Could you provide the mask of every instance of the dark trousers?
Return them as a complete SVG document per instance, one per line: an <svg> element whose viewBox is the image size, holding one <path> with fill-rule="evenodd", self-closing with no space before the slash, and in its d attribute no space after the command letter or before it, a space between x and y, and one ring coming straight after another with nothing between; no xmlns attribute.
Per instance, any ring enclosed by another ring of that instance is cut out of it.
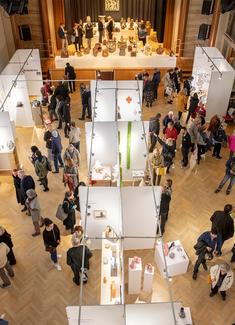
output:
<svg viewBox="0 0 235 325"><path fill-rule="evenodd" d="M80 153L80 142L76 142L78 143L72 143L72 144Z"/></svg>
<svg viewBox="0 0 235 325"><path fill-rule="evenodd" d="M202 264L206 265L205 252L203 252L199 254L198 257L198 258L195 264L194 269L194 273L198 273L199 268L201 264Z"/></svg>
<svg viewBox="0 0 235 325"><path fill-rule="evenodd" d="M139 38L139 41L142 41L144 46L145 46L146 42L146 37L142 38Z"/></svg>
<svg viewBox="0 0 235 325"><path fill-rule="evenodd" d="M153 177L153 185L156 185L156 179L157 181L157 186L161 185L160 184L161 179L161 175L157 175L156 172L156 168L153 169L153 175L152 173Z"/></svg>
<svg viewBox="0 0 235 325"><path fill-rule="evenodd" d="M16 263L16 261L14 253L12 249L13 248L10 248L10 252L7 254L7 258L10 265L15 265Z"/></svg>
<svg viewBox="0 0 235 325"><path fill-rule="evenodd" d="M11 283L8 277L9 274L10 277L14 277L14 272L12 268L9 263L8 261L7 263L4 267L0 268L0 277L3 283L3 284L8 285L12 284ZM6 272L7 270L7 274Z"/></svg>
<svg viewBox="0 0 235 325"><path fill-rule="evenodd" d="M191 114L192 113L188 111L187 117L186 120L186 124L187 124L190 118Z"/></svg>
<svg viewBox="0 0 235 325"><path fill-rule="evenodd" d="M76 51L77 53L78 49L78 47L80 52L81 47L81 38L79 37L75 37L75 42L74 43Z"/></svg>
<svg viewBox="0 0 235 325"><path fill-rule="evenodd" d="M55 110L49 110L49 114L50 118L51 121L56 120L58 120L58 118L57 114Z"/></svg>
<svg viewBox="0 0 235 325"><path fill-rule="evenodd" d="M154 99L157 99L158 97L158 90L159 84L155 84L154 87Z"/></svg>
<svg viewBox="0 0 235 325"><path fill-rule="evenodd" d="M113 35L112 31L108 31L108 37L110 41L112 38L112 33Z"/></svg>
<svg viewBox="0 0 235 325"><path fill-rule="evenodd" d="M55 263L59 262L58 261L57 255L57 251L56 248L50 252L51 260Z"/></svg>
<svg viewBox="0 0 235 325"><path fill-rule="evenodd" d="M103 44L102 43L103 33L103 31L99 31L99 43Z"/></svg>
<svg viewBox="0 0 235 325"><path fill-rule="evenodd" d="M65 136L69 136L68 135L70 131L70 123L66 123L65 121L64 132Z"/></svg>
<svg viewBox="0 0 235 325"><path fill-rule="evenodd" d="M58 125L57 129L61 129L62 127L63 120L61 115L58 115L59 124Z"/></svg>
<svg viewBox="0 0 235 325"><path fill-rule="evenodd" d="M71 268L73 272L74 276L73 281L75 284L80 285L80 273L79 269L76 265L72 265Z"/></svg>
<svg viewBox="0 0 235 325"><path fill-rule="evenodd" d="M45 189L48 189L48 179L46 175L44 178L40 178L40 180Z"/></svg>
<svg viewBox="0 0 235 325"><path fill-rule="evenodd" d="M70 82L69 80L69 85L70 93L71 93L75 92L76 88L75 90L75 80L71 80Z"/></svg>
<svg viewBox="0 0 235 325"><path fill-rule="evenodd" d="M54 163L55 171L56 171L58 172L59 170L58 161L62 167L64 165L63 162L61 155L61 153L56 153L58 154L54 154Z"/></svg>
<svg viewBox="0 0 235 325"><path fill-rule="evenodd" d="M211 287L211 291L213 294L217 294L219 289L219 288L216 284L214 288ZM226 297L226 291L220 291L220 293L222 297Z"/></svg>
<svg viewBox="0 0 235 325"><path fill-rule="evenodd" d="M221 147L222 147L221 143L217 142L214 144L213 155L214 156L219 157L220 155Z"/></svg>
<svg viewBox="0 0 235 325"><path fill-rule="evenodd" d="M204 154L205 154L205 145L199 145L198 143L197 147L198 151L197 153L197 157L198 163L199 163L201 159L201 155Z"/></svg>
<svg viewBox="0 0 235 325"><path fill-rule="evenodd" d="M157 137L156 137L152 134L150 135L151 145L149 151L151 153L152 153L154 149L157 142Z"/></svg>
<svg viewBox="0 0 235 325"><path fill-rule="evenodd" d="M189 148L183 148L181 149L182 155L182 164L185 168L188 164L188 158L189 152Z"/></svg>
<svg viewBox="0 0 235 325"><path fill-rule="evenodd" d="M85 118L86 112L87 110L87 115L90 119L91 117L91 109L89 104L87 105L88 104L83 104L82 107L82 118Z"/></svg>
<svg viewBox="0 0 235 325"><path fill-rule="evenodd" d="M164 234L165 230L165 225L168 218L168 212L161 212L160 216L160 220L161 224L160 223L161 227L161 231L162 235Z"/></svg>
<svg viewBox="0 0 235 325"><path fill-rule="evenodd" d="M178 120L180 120L182 116L183 112L179 111L178 112Z"/></svg>

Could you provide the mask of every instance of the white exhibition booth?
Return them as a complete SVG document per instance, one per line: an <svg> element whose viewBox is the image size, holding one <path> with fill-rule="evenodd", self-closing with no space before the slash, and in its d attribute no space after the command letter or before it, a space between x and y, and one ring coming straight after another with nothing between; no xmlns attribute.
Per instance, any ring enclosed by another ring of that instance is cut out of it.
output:
<svg viewBox="0 0 235 325"><path fill-rule="evenodd" d="M15 133L14 122L11 122L9 112L0 112L0 170L11 170L12 168L12 163L14 160L14 156L13 158L15 146Z"/></svg>
<svg viewBox="0 0 235 325"><path fill-rule="evenodd" d="M143 81L130 80L126 81L113 81L91 80L91 100L92 108L95 107L94 111L92 110L93 118L95 122L100 121L141 121L141 109L142 101L143 85Z"/></svg>
<svg viewBox="0 0 235 325"><path fill-rule="evenodd" d="M206 119L210 121L210 118L216 114L220 116L224 116L227 110L235 76L235 72L231 65L229 64L217 48L213 47L203 47L203 51L201 47L196 47L195 49L193 69L192 76L193 74L194 79L192 83L193 88L193 92L195 91L199 93L199 97L203 100L202 101L206 106ZM212 62L217 66L220 72L213 66ZM212 61L208 59L207 54ZM204 52L205 51L207 55Z"/></svg>

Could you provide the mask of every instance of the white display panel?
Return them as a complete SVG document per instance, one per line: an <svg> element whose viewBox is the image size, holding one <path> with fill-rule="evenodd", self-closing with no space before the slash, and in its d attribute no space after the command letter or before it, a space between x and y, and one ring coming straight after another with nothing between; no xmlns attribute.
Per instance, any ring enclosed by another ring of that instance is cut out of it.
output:
<svg viewBox="0 0 235 325"><path fill-rule="evenodd" d="M8 112L0 112L0 170L9 170L12 168L11 163L11 154L13 153L15 145L15 140L13 126L12 122L10 120L10 116Z"/></svg>
<svg viewBox="0 0 235 325"><path fill-rule="evenodd" d="M99 81L91 80L91 96L92 108L95 104L95 113L92 109L93 119L96 121L114 121L118 119L120 121L141 121L142 90L143 92L143 81L130 80L131 81L105 81L97 80ZM95 98L95 91L96 87L98 90L97 94ZM116 110L117 108L119 113L118 115Z"/></svg>
<svg viewBox="0 0 235 325"><path fill-rule="evenodd" d="M115 187L91 187L89 190L89 198L88 205L91 207L88 209L89 215L87 218L87 236L94 238L102 238L102 234L105 230L106 226L111 226L118 235L122 234L122 219L121 214L120 193L119 189ZM82 224L84 227L85 221L86 205L87 191L87 187L80 187L79 189L81 212L81 216ZM101 249L101 240L91 240L91 249ZM105 211L106 217L104 218L95 218L95 211L98 210Z"/></svg>
<svg viewBox="0 0 235 325"><path fill-rule="evenodd" d="M124 236L133 237L155 237L157 224L156 213L153 197L153 192L152 187L123 187L121 190L122 200L123 226ZM137 238L139 239L125 238L124 243L124 250L139 249L150 249L154 248L155 238L143 238L145 239ZM160 206L161 192L161 187L155 185L154 190L157 205Z"/></svg>

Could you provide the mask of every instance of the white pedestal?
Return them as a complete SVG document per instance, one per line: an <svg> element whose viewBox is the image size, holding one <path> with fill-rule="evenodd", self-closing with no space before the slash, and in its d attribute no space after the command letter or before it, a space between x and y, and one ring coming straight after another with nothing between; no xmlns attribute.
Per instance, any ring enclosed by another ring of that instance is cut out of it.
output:
<svg viewBox="0 0 235 325"><path fill-rule="evenodd" d="M179 316L179 312L177 315L177 325L190 325L194 324L192 322L191 312L189 307L184 307L185 314L185 318L180 318Z"/></svg>
<svg viewBox="0 0 235 325"><path fill-rule="evenodd" d="M152 287L154 272L154 266L152 269L152 272L149 272L149 271L145 269L144 274L143 287L143 291L146 292L151 293L152 291Z"/></svg>
<svg viewBox="0 0 235 325"><path fill-rule="evenodd" d="M136 264L136 268L134 269L130 268L130 265L133 259L134 258L129 258L128 263L129 267L128 272L128 294L136 294L140 293L141 289L141 283L142 265L142 261L139 262L141 263Z"/></svg>
<svg viewBox="0 0 235 325"><path fill-rule="evenodd" d="M186 253L179 240L173 241L175 242L175 246L169 251L172 252L176 255L173 259L169 257L169 255L165 257L166 259L167 266L168 270L168 275L170 276L174 276L186 273L188 268L189 260L189 259ZM159 270L162 276L165 277L165 269L164 258L162 249L162 245L161 243L156 245L155 256L155 260ZM168 247L170 246L171 242L168 242Z"/></svg>

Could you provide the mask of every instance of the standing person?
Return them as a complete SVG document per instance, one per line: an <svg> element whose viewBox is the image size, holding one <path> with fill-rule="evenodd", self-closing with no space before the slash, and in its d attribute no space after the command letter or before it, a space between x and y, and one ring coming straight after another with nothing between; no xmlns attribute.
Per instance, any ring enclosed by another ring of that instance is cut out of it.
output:
<svg viewBox="0 0 235 325"><path fill-rule="evenodd" d="M26 203L28 210L28 215L31 216L35 231L32 235L34 237L40 235L40 226L44 226L43 225L44 222L42 217L41 216L41 210L37 195L35 191L36 190L31 189L26 191L27 197Z"/></svg>
<svg viewBox="0 0 235 325"><path fill-rule="evenodd" d="M82 93L82 117L78 119L81 120L85 120L85 116L89 119L91 119L91 94L90 89L88 85L86 85L86 86ZM87 117L86 114L86 110L87 112Z"/></svg>
<svg viewBox="0 0 235 325"><path fill-rule="evenodd" d="M44 141L46 142L47 154L47 158L50 164L53 160L52 147L52 127L51 123L45 125L46 129L46 131L44 133Z"/></svg>
<svg viewBox="0 0 235 325"><path fill-rule="evenodd" d="M146 106L149 107L149 106L152 107L152 102L153 104L154 99L153 84L149 77L149 75L150 74L146 73L144 87L143 91L144 93L144 97L146 102Z"/></svg>
<svg viewBox="0 0 235 325"><path fill-rule="evenodd" d="M183 87L185 94L187 98L187 100L190 95L192 87L192 82L194 78L192 77L194 76L190 76L187 80L184 81Z"/></svg>
<svg viewBox="0 0 235 325"><path fill-rule="evenodd" d="M99 43L103 44L102 43L102 42L104 31L104 25L101 17L99 17L98 24L99 41Z"/></svg>
<svg viewBox="0 0 235 325"><path fill-rule="evenodd" d="M229 181L229 183L228 187L226 191L226 194L229 195L233 186L235 182L235 157L233 157L227 161L226 164L226 169L224 178L223 178L218 187L215 191L215 193L219 193L227 181Z"/></svg>
<svg viewBox="0 0 235 325"><path fill-rule="evenodd" d="M68 185L69 189L69 191L74 192L75 188L78 186L79 180L78 169L72 159L66 159L64 160L65 162L63 178L64 186Z"/></svg>
<svg viewBox="0 0 235 325"><path fill-rule="evenodd" d="M160 132L160 121L161 115L162 114L158 113L154 117L150 118L149 125L149 130L151 145L149 151L150 153L153 152L154 149L157 142L157 138Z"/></svg>
<svg viewBox="0 0 235 325"><path fill-rule="evenodd" d="M21 180L20 186L22 199L22 204L23 202L24 208L20 211L23 212L27 211L27 208L25 204L27 198L26 191L30 189L35 189L35 183L31 175L25 175L24 171L21 169L22 170L18 170L18 176Z"/></svg>
<svg viewBox="0 0 235 325"><path fill-rule="evenodd" d="M222 242L221 236L219 235L215 229L210 230L212 231L207 231L200 235L194 248L196 251L196 255L198 255L198 258L195 264L193 274L193 279L196 280L197 278L198 271L201 263L205 271L206 269L207 271L206 258L206 254L210 254L210 258L212 258L212 255L216 248L216 252L220 251Z"/></svg>
<svg viewBox="0 0 235 325"><path fill-rule="evenodd" d="M69 93L68 87L66 86L65 82L61 81L59 81L57 87L55 89L54 94L55 96L59 101L64 100L68 97Z"/></svg>
<svg viewBox="0 0 235 325"><path fill-rule="evenodd" d="M7 232L7 230L2 226L0 226L0 243L4 243L8 246L10 250L8 254L7 253L7 258L10 265L15 265L16 263L16 259L13 250L13 246L14 246L12 241L11 234Z"/></svg>
<svg viewBox="0 0 235 325"><path fill-rule="evenodd" d="M217 158L215 159L221 159L220 153L222 145L222 143L227 141L227 137L222 125L220 125L218 129L217 127L212 134L212 138L214 143L214 147L212 156L215 157Z"/></svg>
<svg viewBox="0 0 235 325"><path fill-rule="evenodd" d="M11 277L14 277L14 272L11 266L8 261L7 257L8 253L9 255L10 249L3 241L1 244L0 242L0 277L3 283L4 284L0 285L1 288L5 288L11 285L11 283L7 275L7 274ZM7 270L7 273L6 272Z"/></svg>
<svg viewBox="0 0 235 325"><path fill-rule="evenodd" d="M70 93L72 93L76 91L75 86L76 73L75 72L74 67L69 64L71 63L66 63L65 71L65 75L66 75L69 81L69 85Z"/></svg>
<svg viewBox="0 0 235 325"><path fill-rule="evenodd" d="M18 169L13 169L12 172L13 181L15 189L17 203L23 205L24 205L24 204L21 191L21 180L18 175Z"/></svg>
<svg viewBox="0 0 235 325"><path fill-rule="evenodd" d="M178 118L178 120L180 120L184 111L185 111L185 107L187 104L187 99L183 90L182 90L178 93L177 102Z"/></svg>
<svg viewBox="0 0 235 325"><path fill-rule="evenodd" d="M79 127L77 127L75 122L73 120L71 123L71 129L69 135L69 143L72 144L80 153L80 142L81 132Z"/></svg>
<svg viewBox="0 0 235 325"><path fill-rule="evenodd" d="M200 124L200 120L197 118L193 120L192 121L188 128L187 127L191 140L191 152L194 152L196 144L197 144L199 137L199 133L198 128Z"/></svg>
<svg viewBox="0 0 235 325"><path fill-rule="evenodd" d="M54 163L55 171L52 172L55 173L59 173L59 167L64 167L63 161L61 156L62 148L61 139L59 134L57 130L53 130L52 133L52 152L54 159ZM58 167L58 163L59 161L60 165Z"/></svg>
<svg viewBox="0 0 235 325"><path fill-rule="evenodd" d="M43 191L45 192L49 191L48 184L48 180L47 175L50 170L51 172L51 166L46 156L42 155L40 151L39 150L36 152L37 158L37 159L35 163L35 171L41 183L44 187Z"/></svg>
<svg viewBox="0 0 235 325"><path fill-rule="evenodd" d="M87 46L90 50L91 48L91 40L93 37L93 27L91 21L91 17L89 16L88 15L86 19L85 30L85 37L87 41Z"/></svg>
<svg viewBox="0 0 235 325"><path fill-rule="evenodd" d="M172 183L173 183L171 179L167 179L166 182L162 188L162 191L160 205L160 212L159 210L160 221L161 235L163 235L165 231L165 226L166 222L168 219L169 210L172 193Z"/></svg>
<svg viewBox="0 0 235 325"><path fill-rule="evenodd" d="M64 212L67 214L67 218L63 221L64 227L65 225L66 230L71 230L71 233L73 233L75 224L76 224L76 217L75 212L76 206L74 202L74 197L73 193L68 191L68 192L65 193L65 196L62 207L63 207Z"/></svg>
<svg viewBox="0 0 235 325"><path fill-rule="evenodd" d="M75 51L78 52L79 37L79 33L78 30L79 24L75 22L73 26L73 33L74 39ZM80 50L80 45L79 47L79 52Z"/></svg>
<svg viewBox="0 0 235 325"><path fill-rule="evenodd" d="M66 149L63 157L65 161L65 159L70 159L74 162L75 166L79 167L80 163L80 154L78 150L71 144L66 148Z"/></svg>
<svg viewBox="0 0 235 325"><path fill-rule="evenodd" d="M211 291L209 296L212 297L219 292L220 292L221 296L223 300L226 300L226 291L231 288L231 287L233 283L233 273L229 264L227 263L222 263L224 264L219 264L215 265L210 268L211 287Z"/></svg>
<svg viewBox="0 0 235 325"><path fill-rule="evenodd" d="M187 124L190 118L190 117L195 118L196 116L195 112L199 102L198 94L197 93L193 93L195 94L190 98L190 102L189 106L188 113L186 120L186 124Z"/></svg>
<svg viewBox="0 0 235 325"><path fill-rule="evenodd" d="M152 79L153 84L154 88L154 99L156 100L158 97L158 89L161 79L161 74L159 69L154 69L154 71Z"/></svg>
<svg viewBox="0 0 235 325"><path fill-rule="evenodd" d="M57 99L54 93L53 93L50 99L50 102L48 106L48 110L51 122L58 120L57 111L56 113L57 103Z"/></svg>
<svg viewBox="0 0 235 325"><path fill-rule="evenodd" d="M113 20L111 16L108 17L108 22L106 27L108 34L108 39L110 40L112 39L114 26Z"/></svg>
<svg viewBox="0 0 235 325"><path fill-rule="evenodd" d="M139 41L142 41L143 42L143 46L145 46L146 42L147 34L146 26L144 22L142 23L141 23L138 29L138 35Z"/></svg>
<svg viewBox="0 0 235 325"><path fill-rule="evenodd" d="M75 188L74 193L74 201L76 205L76 210L80 212L81 211L80 207L80 203L79 188L81 186L86 186L86 184L82 181L80 182L79 182L77 187ZM76 228L75 226L74 230Z"/></svg>
<svg viewBox="0 0 235 325"><path fill-rule="evenodd" d="M66 35L67 31L65 29L65 25L64 23L60 23L60 25L58 29L58 35L61 40L62 48L62 49L65 48L65 43Z"/></svg>
<svg viewBox="0 0 235 325"><path fill-rule="evenodd" d="M49 218L45 218L44 220L45 228L43 232L43 239L45 247L45 250L49 252L51 257L51 259L54 264L55 268L59 271L61 271L61 267L59 263L58 264L58 259L59 255L57 255L57 248L60 243L60 233L59 229Z"/></svg>
<svg viewBox="0 0 235 325"><path fill-rule="evenodd" d="M35 160L36 162L37 158L36 152L39 150L37 146L33 145L32 147L31 145L31 151L32 155L30 156L29 157L30 160L33 165L35 165Z"/></svg>
<svg viewBox="0 0 235 325"><path fill-rule="evenodd" d="M169 123L168 121L167 128L165 130L165 139L172 139L176 145L176 141L177 139L178 133L175 127L174 126L174 122L170 121Z"/></svg>
<svg viewBox="0 0 235 325"><path fill-rule="evenodd" d="M158 141L162 146L162 153L164 161L164 165L166 168L166 173L169 173L170 169L170 168L173 164L173 160L175 156L175 145L173 140L171 139L166 139L165 141L161 140L158 136Z"/></svg>
<svg viewBox="0 0 235 325"><path fill-rule="evenodd" d="M231 159L234 155L235 151L235 129L234 129L232 134L229 136L228 137L228 143L230 151L229 159L230 157Z"/></svg>
<svg viewBox="0 0 235 325"><path fill-rule="evenodd" d="M231 213L234 207L230 204L226 204L223 211L215 211L213 215L211 216L210 220L212 223L212 228L217 230L217 231L221 236L222 242L221 249L224 242L225 241L233 237L234 233L234 222L232 216L231 218ZM218 253L218 255L222 255L221 250Z"/></svg>
<svg viewBox="0 0 235 325"><path fill-rule="evenodd" d="M165 133L165 129L166 129L169 122L174 122L173 119L174 119L174 115L173 111L169 111L167 115L166 115L163 120L163 124L164 130L163 128L163 133Z"/></svg>
<svg viewBox="0 0 235 325"><path fill-rule="evenodd" d="M176 90L177 94L180 92L180 71L178 67L175 67L172 73L172 78L174 85L174 89Z"/></svg>
<svg viewBox="0 0 235 325"><path fill-rule="evenodd" d="M70 114L71 109L70 105L71 101L70 97L67 97L64 103L63 108L63 119L65 123L64 130L64 132L65 138L69 138L70 127L71 121L71 112Z"/></svg>
<svg viewBox="0 0 235 325"><path fill-rule="evenodd" d="M182 167L187 167L188 165L189 160L188 159L189 151L191 147L191 138L188 132L186 127L182 127L183 132L182 137L182 144L181 148L182 158L181 164L182 162Z"/></svg>
<svg viewBox="0 0 235 325"><path fill-rule="evenodd" d="M74 276L73 281L75 284L80 285L80 277L83 276L82 281L84 282L82 283L87 283L88 277L87 270L89 270L89 260L92 256L91 252L87 246L84 247L80 242L80 238L79 237L78 238L76 233L74 233L72 237L72 246L74 246L67 251L67 263L71 268L73 272ZM83 273L82 270L82 266L83 268Z"/></svg>
<svg viewBox="0 0 235 325"><path fill-rule="evenodd" d="M159 149L157 148L155 148L153 152L153 155L151 160L153 175L152 174L153 179L153 183L154 187L155 185L159 186L160 185L161 177L164 175L165 171L164 163L164 159ZM156 182L156 178L157 180L157 185Z"/></svg>

